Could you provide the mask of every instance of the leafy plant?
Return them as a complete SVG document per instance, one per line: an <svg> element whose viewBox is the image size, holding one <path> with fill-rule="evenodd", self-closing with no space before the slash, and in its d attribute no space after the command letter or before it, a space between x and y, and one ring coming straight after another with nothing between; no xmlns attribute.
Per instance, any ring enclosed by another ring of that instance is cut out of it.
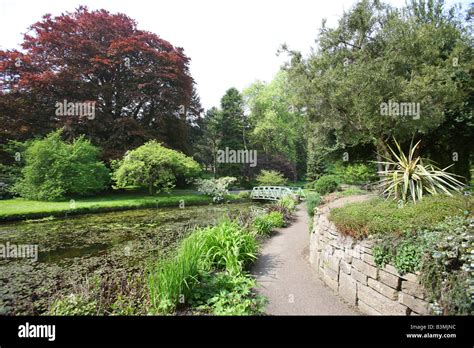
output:
<svg viewBox="0 0 474 348"><path fill-rule="evenodd" d="M206 269L226 270L231 274L239 274L247 264L256 259L258 247L255 237L239 226L235 222L225 221L214 227L208 228L201 231L199 236L202 240L203 245L202 254L203 261L206 265Z"/></svg>
<svg viewBox="0 0 474 348"><path fill-rule="evenodd" d="M107 186L109 179L109 173L104 164L98 160L101 151L82 135L69 144L61 140L62 129L49 134L43 139L32 141L24 153L25 165L22 169L22 177L14 186L12 190L25 198L37 200L58 200L70 195L87 195L102 190Z"/></svg>
<svg viewBox="0 0 474 348"><path fill-rule="evenodd" d="M319 178L316 182L314 186L315 189L319 194L323 195L336 191L339 186L340 182L340 178L338 176L334 175L324 175Z"/></svg>
<svg viewBox="0 0 474 348"><path fill-rule="evenodd" d="M238 196L239 199L250 199L250 192L246 191L240 191L237 196Z"/></svg>
<svg viewBox="0 0 474 348"><path fill-rule="evenodd" d="M228 186L238 180L234 177L222 177L217 179L211 178L213 179L199 179L195 180L197 187L198 191L208 196L212 197L214 202L219 202L223 200L228 193Z"/></svg>
<svg viewBox="0 0 474 348"><path fill-rule="evenodd" d="M284 227L285 223L283 215L279 212L274 211L267 214L261 215L256 217L252 224L252 228L257 234L264 235L269 235L274 228Z"/></svg>
<svg viewBox="0 0 474 348"><path fill-rule="evenodd" d="M285 186L287 182L287 179L280 172L273 170L262 170L256 179L260 187L261 186Z"/></svg>
<svg viewBox="0 0 474 348"><path fill-rule="evenodd" d="M319 194L315 193L311 193L306 196L306 201L305 201L307 212L310 217L313 217L315 208L321 203L321 197Z"/></svg>
<svg viewBox="0 0 474 348"><path fill-rule="evenodd" d="M272 224L275 228L280 228L285 226L286 225L284 219L283 214L282 214L278 212L270 212L267 214L267 218Z"/></svg>
<svg viewBox="0 0 474 348"><path fill-rule="evenodd" d="M97 315L97 303L93 300L86 299L82 296L75 294L71 294L63 298L56 299L52 304L49 313L50 315L61 316L78 316Z"/></svg>
<svg viewBox="0 0 474 348"><path fill-rule="evenodd" d="M262 313L264 305L266 301L262 296L254 294L252 290L256 285L255 280L247 275L231 275L225 272L220 272L216 274L203 274L200 285L193 293L191 303L197 310L216 315L254 315Z"/></svg>
<svg viewBox="0 0 474 348"><path fill-rule="evenodd" d="M405 155L397 141L395 142L398 152L397 154L390 146L389 148L395 159L385 158L387 160L376 162L386 166L386 170L378 172L382 177L379 184L387 198L393 197L406 202L410 196L414 203L422 199L424 194L427 193L434 195L441 193L448 195L452 195L450 191L459 192L464 185L454 177L457 175L445 172L450 166L443 169L438 168L432 164L424 164L423 159L419 156L414 156L420 141L413 146L411 143L408 155Z"/></svg>
<svg viewBox="0 0 474 348"><path fill-rule="evenodd" d="M240 275L247 264L256 259L258 245L254 236L234 222L224 221L217 226L199 229L183 240L174 259L166 260L161 260L151 267L148 282L152 310L161 313L169 313L175 309L178 304L183 304L189 300L193 292L198 285L200 277L204 274L215 271L224 271L231 275L236 276Z"/></svg>
<svg viewBox="0 0 474 348"><path fill-rule="evenodd" d="M282 207L282 208L288 210L286 211L293 212L296 208L296 202L294 198L289 195L285 195L287 196L280 197L282 198L276 202L276 205Z"/></svg>
<svg viewBox="0 0 474 348"><path fill-rule="evenodd" d="M347 166L343 174L343 178L345 183L350 184L361 184L377 180L377 175L375 166L368 165L361 163L353 164Z"/></svg>
<svg viewBox="0 0 474 348"><path fill-rule="evenodd" d="M190 180L198 175L201 170L199 164L191 158L182 153L165 147L155 141L150 141L135 149L130 151L120 160L112 161L112 167L114 168L113 177L117 187L125 187L130 185L143 187L147 188L150 195L157 191L162 190L168 191L175 186L177 180Z"/></svg>
<svg viewBox="0 0 474 348"><path fill-rule="evenodd" d="M357 184L362 184L378 180L377 169L373 163L369 164L359 163L350 164L345 166L341 163L334 164L332 169L329 170L329 173L340 177L343 183L354 185Z"/></svg>
<svg viewBox="0 0 474 348"><path fill-rule="evenodd" d="M390 235L378 240L373 250L376 264L381 267L389 263L393 264L399 273L403 273L420 271L420 280L430 299L434 303L433 310L436 314L472 314L472 308L469 290L470 265L472 261L471 254L474 238L468 232L468 220L462 216L445 217L447 218L428 229L419 229L415 231L407 231L400 235Z"/></svg>

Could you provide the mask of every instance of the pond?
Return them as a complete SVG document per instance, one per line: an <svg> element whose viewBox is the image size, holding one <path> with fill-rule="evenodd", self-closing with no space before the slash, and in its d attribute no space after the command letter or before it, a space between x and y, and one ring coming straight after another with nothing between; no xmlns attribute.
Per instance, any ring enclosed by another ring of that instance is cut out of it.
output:
<svg viewBox="0 0 474 348"><path fill-rule="evenodd" d="M0 225L0 246L10 246L34 245L37 249L37 258L0 258L0 315L36 315L45 313L52 299L59 294L68 294L76 286L95 276L109 272L142 273L146 270L147 261L172 255L179 241L193 230L195 226L204 226L216 223L230 214L249 209L253 205L249 203L234 204L187 207L183 209L175 208L145 209L84 215L65 219L48 219L17 222Z"/></svg>

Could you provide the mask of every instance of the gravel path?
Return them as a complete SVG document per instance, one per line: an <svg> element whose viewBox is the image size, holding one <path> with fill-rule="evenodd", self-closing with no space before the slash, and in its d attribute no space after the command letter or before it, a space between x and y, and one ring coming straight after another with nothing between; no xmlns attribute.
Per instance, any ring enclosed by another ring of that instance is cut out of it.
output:
<svg viewBox="0 0 474 348"><path fill-rule="evenodd" d="M267 297L269 301L264 312L270 315L358 315L358 311L345 303L318 278L316 271L312 269L308 261L308 247L309 241L308 218L304 204L300 204L295 214L296 219L289 228L280 229L264 243L260 255L252 269L252 273L256 278L259 285L258 292Z"/></svg>

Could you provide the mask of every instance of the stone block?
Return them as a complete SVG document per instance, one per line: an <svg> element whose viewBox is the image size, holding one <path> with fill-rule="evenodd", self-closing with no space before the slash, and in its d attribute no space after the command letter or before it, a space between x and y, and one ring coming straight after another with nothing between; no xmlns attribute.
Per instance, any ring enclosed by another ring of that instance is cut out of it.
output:
<svg viewBox="0 0 474 348"><path fill-rule="evenodd" d="M425 315L429 314L429 303L423 300L414 297L403 292L399 292L399 302L405 305L409 308L414 312L421 315Z"/></svg>
<svg viewBox="0 0 474 348"><path fill-rule="evenodd" d="M362 261L357 259L353 259L352 265L358 270L368 276L374 279L378 278L377 277L377 268Z"/></svg>
<svg viewBox="0 0 474 348"><path fill-rule="evenodd" d="M407 307L400 303L389 299L383 295L371 288L357 283L357 295L359 299L382 314L387 315L407 315Z"/></svg>
<svg viewBox="0 0 474 348"><path fill-rule="evenodd" d="M401 284L401 288L403 292L407 294L415 297L421 299L425 299L426 297L426 293L422 285L421 284L408 281L402 281Z"/></svg>
<svg viewBox="0 0 474 348"><path fill-rule="evenodd" d="M369 254L365 253L363 254L362 255L362 260L367 263L371 265L376 266L376 264L373 256Z"/></svg>
<svg viewBox="0 0 474 348"><path fill-rule="evenodd" d="M343 259L345 254L344 250L340 249L336 249L338 250L335 250L333 255L335 255L333 256L339 259Z"/></svg>
<svg viewBox="0 0 474 348"><path fill-rule="evenodd" d="M397 300L398 296L398 291L395 289L390 287L379 281L375 280L371 278L368 278L368 286L375 290L386 297L392 300Z"/></svg>
<svg viewBox="0 0 474 348"><path fill-rule="evenodd" d="M353 278L357 281L364 285L367 285L367 281L368 277L364 274L359 271L353 267L351 267L351 277Z"/></svg>
<svg viewBox="0 0 474 348"><path fill-rule="evenodd" d="M339 284L337 280L333 280L330 276L328 276L326 272L323 272L323 276L322 277L325 284L335 292L338 292L338 288ZM327 270L326 268L325 271Z"/></svg>
<svg viewBox="0 0 474 348"><path fill-rule="evenodd" d="M390 273L380 269L378 271L378 279L383 283L393 288L398 289L400 288L400 278L396 275Z"/></svg>
<svg viewBox="0 0 474 348"><path fill-rule="evenodd" d="M351 272L351 265L347 263L346 262L341 260L340 264L340 268L341 272L345 273L346 274L350 274Z"/></svg>
<svg viewBox="0 0 474 348"><path fill-rule="evenodd" d="M336 255L332 255L328 257L327 257L325 261L327 266L328 267L334 271L338 272L339 268L340 259L335 256Z"/></svg>
<svg viewBox="0 0 474 348"><path fill-rule="evenodd" d="M381 315L383 314L371 307L367 304L359 299L358 302L358 307L362 313L363 312L364 314L373 315Z"/></svg>
<svg viewBox="0 0 474 348"><path fill-rule="evenodd" d="M395 267L391 266L393 265L386 264L383 269L385 271L394 275L399 276L400 276L399 272L397 271Z"/></svg>
<svg viewBox="0 0 474 348"><path fill-rule="evenodd" d="M348 302L352 305L356 305L357 295L357 287L356 282L353 278L348 275L344 273L340 273L339 278L339 294Z"/></svg>
<svg viewBox="0 0 474 348"><path fill-rule="evenodd" d="M352 258L353 258L351 254L346 251L343 259L345 262L349 264L352 263Z"/></svg>
<svg viewBox="0 0 474 348"><path fill-rule="evenodd" d="M329 277L328 278L333 280L337 282L338 280L339 271L335 271L330 268L325 267L324 269L324 273L325 277ZM336 288L337 290L337 287Z"/></svg>
<svg viewBox="0 0 474 348"><path fill-rule="evenodd" d="M417 275L412 273L407 273L400 276L401 278L414 283L418 283L419 280Z"/></svg>

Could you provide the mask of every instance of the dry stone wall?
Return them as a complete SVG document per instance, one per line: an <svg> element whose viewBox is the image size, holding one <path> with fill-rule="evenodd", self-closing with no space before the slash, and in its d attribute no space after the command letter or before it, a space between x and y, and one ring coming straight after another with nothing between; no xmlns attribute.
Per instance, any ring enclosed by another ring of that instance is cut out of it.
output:
<svg viewBox="0 0 474 348"><path fill-rule="evenodd" d="M401 275L392 265L387 265L382 269L378 268L374 261L372 249L374 243L370 240L357 241L348 236L342 236L334 225L328 218L331 208L342 205L350 201L352 197L347 197L318 208L315 213L313 227L310 238L310 246L309 259L311 264L325 283L329 287L352 305L357 306L362 313L373 315L429 315L429 304L426 300L425 292L419 282L417 274L409 273Z"/></svg>

